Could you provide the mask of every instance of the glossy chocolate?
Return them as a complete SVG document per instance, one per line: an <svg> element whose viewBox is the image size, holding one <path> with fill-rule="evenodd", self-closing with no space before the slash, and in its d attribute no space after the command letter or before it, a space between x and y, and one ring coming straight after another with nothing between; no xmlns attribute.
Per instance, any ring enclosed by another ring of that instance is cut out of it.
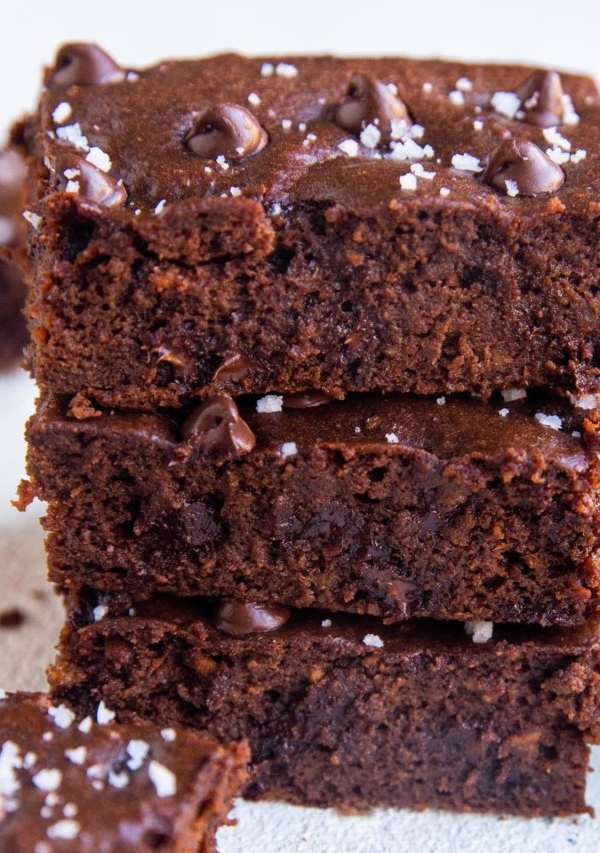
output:
<svg viewBox="0 0 600 853"><path fill-rule="evenodd" d="M510 139L504 141L492 152L482 177L483 182L509 195L536 196L555 192L564 184L565 176L563 170L538 147L534 143L521 139Z"/></svg>
<svg viewBox="0 0 600 853"><path fill-rule="evenodd" d="M560 76L557 71L550 71L536 70L516 89L516 95L520 98L523 120L542 127L560 126L565 112L564 99L564 93Z"/></svg>
<svg viewBox="0 0 600 853"><path fill-rule="evenodd" d="M192 128L185 141L189 150L200 157L214 159L220 157L237 160L260 152L268 143L268 135L249 111L240 105L225 103L204 110L196 119Z"/></svg>
<svg viewBox="0 0 600 853"><path fill-rule="evenodd" d="M259 604L234 600L222 601L217 607L213 617L214 626L220 631L233 636L239 637L257 633L267 633L279 629L288 621L291 612L289 607L278 605L271 605Z"/></svg>
<svg viewBox="0 0 600 853"><path fill-rule="evenodd" d="M394 126L401 122L403 130L412 124L407 107L386 84L363 73L358 73L353 76L345 96L335 109L335 121L341 127L358 136L367 125L373 124L381 134L380 143L387 144L394 136Z"/></svg>
<svg viewBox="0 0 600 853"><path fill-rule="evenodd" d="M182 428L182 439L191 442L203 452L209 455L225 455L249 452L255 446L255 436L244 420L240 417L238 409L232 398L224 394L220 394L203 402L192 413L185 422Z"/></svg>
<svg viewBox="0 0 600 853"><path fill-rule="evenodd" d="M97 45L89 43L72 43L64 45L58 52L53 66L46 70L44 82L49 89L60 89L75 85L86 86L119 82L126 78L126 72L101 48Z"/></svg>

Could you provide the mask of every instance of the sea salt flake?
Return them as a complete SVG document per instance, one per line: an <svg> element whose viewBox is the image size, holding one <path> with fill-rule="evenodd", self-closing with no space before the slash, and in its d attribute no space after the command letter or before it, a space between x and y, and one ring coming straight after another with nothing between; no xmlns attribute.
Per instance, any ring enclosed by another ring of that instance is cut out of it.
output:
<svg viewBox="0 0 600 853"><path fill-rule="evenodd" d="M51 845L46 842L42 841L37 843L34 848L33 853L52 853L52 849Z"/></svg>
<svg viewBox="0 0 600 853"><path fill-rule="evenodd" d="M410 128L410 134L411 138L415 140L419 140L423 138L425 132L425 128L421 125L417 124L413 124Z"/></svg>
<svg viewBox="0 0 600 853"><path fill-rule="evenodd" d="M557 127L547 127L549 128L544 128L542 132L545 140L554 147L558 147L565 151L571 151L571 142L561 135L558 131Z"/></svg>
<svg viewBox="0 0 600 853"><path fill-rule="evenodd" d="M166 767L158 762L154 760L149 763L148 770L149 777L155 787L158 797L165 797L172 796L176 793L177 785L175 774Z"/></svg>
<svg viewBox="0 0 600 853"><path fill-rule="evenodd" d="M347 139L338 144L338 148L345 154L350 157L354 157L358 156L359 150L359 145L357 141L353 139Z"/></svg>
<svg viewBox="0 0 600 853"><path fill-rule="evenodd" d="M133 739L129 741L126 749L128 754L130 757L126 763L130 770L135 771L141 767L149 752L149 747L148 743L140 739Z"/></svg>
<svg viewBox="0 0 600 853"><path fill-rule="evenodd" d="M28 223L36 230L38 229L42 221L42 217L39 215L29 210L25 210L23 213L23 216Z"/></svg>
<svg viewBox="0 0 600 853"><path fill-rule="evenodd" d="M276 413L282 411L283 399L282 395L266 395L266 396L257 400L256 405L256 411L259 413Z"/></svg>
<svg viewBox="0 0 600 853"><path fill-rule="evenodd" d="M449 188L445 187L441 187L439 191L439 193L442 197L446 197L450 195L451 191Z"/></svg>
<svg viewBox="0 0 600 853"><path fill-rule="evenodd" d="M518 95L513 92L498 91L491 97L491 105L498 114L505 116L511 119L514 118L521 105L521 101Z"/></svg>
<svg viewBox="0 0 600 853"><path fill-rule="evenodd" d="M17 776L14 770L21 769L22 761L19 747L13 742L9 740L4 743L0 752L0 795L10 799L17 793L21 786ZM7 803L3 803L4 807L7 808Z"/></svg>
<svg viewBox="0 0 600 853"><path fill-rule="evenodd" d="M164 209L166 205L167 204L166 199L162 198L156 205L154 209L154 214L160 214Z"/></svg>
<svg viewBox="0 0 600 853"><path fill-rule="evenodd" d="M282 129L287 131L291 129L293 124L291 119L283 119L281 122Z"/></svg>
<svg viewBox="0 0 600 853"><path fill-rule="evenodd" d="M332 622L331 619L324 619L323 621L322 619L321 626L324 628L328 628L332 626Z"/></svg>
<svg viewBox="0 0 600 853"><path fill-rule="evenodd" d="M60 796L53 791L46 794L45 801L45 805L53 808L58 805L61 801Z"/></svg>
<svg viewBox="0 0 600 853"><path fill-rule="evenodd" d="M396 434L392 432L393 433L386 433L385 436L387 442L393 444L397 444L399 443L399 439L397 435Z"/></svg>
<svg viewBox="0 0 600 853"><path fill-rule="evenodd" d="M441 406L441 405L445 405L446 401L446 400L445 396L441 396L436 399L436 403Z"/></svg>
<svg viewBox="0 0 600 853"><path fill-rule="evenodd" d="M590 410L594 409L598 407L599 403L598 397L594 394L585 394L576 398L571 396L571 400L574 406L586 410Z"/></svg>
<svg viewBox="0 0 600 853"><path fill-rule="evenodd" d="M77 837L80 831L80 823L71 819L64 819L48 827L46 831L47 836L51 839L71 840Z"/></svg>
<svg viewBox="0 0 600 853"><path fill-rule="evenodd" d="M75 180L69 180L65 187L65 192L74 194L78 194L80 189L80 185L79 181Z"/></svg>
<svg viewBox="0 0 600 853"><path fill-rule="evenodd" d="M423 147L413 140L409 138L402 142L392 142L391 147L391 151L386 155L388 159L395 161L416 161L421 160L433 155L433 150L430 145Z"/></svg>
<svg viewBox="0 0 600 853"><path fill-rule="evenodd" d="M39 756L34 752L30 751L24 756L23 761L23 767L26 769L31 769L37 761Z"/></svg>
<svg viewBox="0 0 600 853"><path fill-rule="evenodd" d="M160 731L160 734L163 740L167 742L174 742L177 736L175 728L165 728Z"/></svg>
<svg viewBox="0 0 600 853"><path fill-rule="evenodd" d="M576 430L575 430L571 432L572 437L579 438L581 437L581 432Z"/></svg>
<svg viewBox="0 0 600 853"><path fill-rule="evenodd" d="M466 77L460 77L455 84L456 89L464 92L468 92L472 91L473 87L472 82Z"/></svg>
<svg viewBox="0 0 600 853"><path fill-rule="evenodd" d="M86 776L92 779L100 780L104 779L105 772L103 764L94 764L89 766L86 770Z"/></svg>
<svg viewBox="0 0 600 853"><path fill-rule="evenodd" d="M85 762L87 755L87 748L84 746L80 746L72 749L66 749L65 754L66 758L72 763L76 765L82 766Z"/></svg>
<svg viewBox="0 0 600 853"><path fill-rule="evenodd" d="M526 389L514 388L509 388L501 391L502 398L506 402L513 402L517 400L526 398L527 394Z"/></svg>
<svg viewBox="0 0 600 853"><path fill-rule="evenodd" d="M63 815L67 818L73 818L77 815L79 810L77 805L73 803L67 803L63 808Z"/></svg>
<svg viewBox="0 0 600 853"><path fill-rule="evenodd" d="M296 455L298 451L297 446L295 442L286 442L281 445L280 450L280 454L282 458L286 458L290 456Z"/></svg>
<svg viewBox="0 0 600 853"><path fill-rule="evenodd" d="M75 123L70 125L66 125L62 127L57 128L56 133L57 138L70 143L76 148L83 151L89 151L90 149L89 143L86 136L83 134L79 123Z"/></svg>
<svg viewBox="0 0 600 853"><path fill-rule="evenodd" d="M494 623L490 621L480 620L470 620L464 623L464 626L466 633L471 636L474 643L484 643L489 641L493 635Z"/></svg>
<svg viewBox="0 0 600 853"><path fill-rule="evenodd" d="M68 168L63 171L63 175L69 180L74 179L80 177L81 173L79 169L73 168Z"/></svg>
<svg viewBox="0 0 600 853"><path fill-rule="evenodd" d="M275 70L274 66L271 62L266 62L262 64L260 71L261 76L265 77L269 77L273 75Z"/></svg>
<svg viewBox="0 0 600 853"><path fill-rule="evenodd" d="M558 147L548 148L546 151L547 156L554 161L557 165L562 165L570 161L570 154L564 151Z"/></svg>
<svg viewBox="0 0 600 853"><path fill-rule="evenodd" d="M417 186L417 179L415 175L411 173L407 173L400 176L399 181L401 189L405 190L412 191L416 190Z"/></svg>
<svg viewBox="0 0 600 853"><path fill-rule="evenodd" d="M562 97L563 114L562 119L562 124L569 126L576 126L579 122L579 116L575 111L571 97L565 93Z"/></svg>
<svg viewBox="0 0 600 853"><path fill-rule="evenodd" d="M104 617L109 612L109 608L105 605L100 604L95 607L92 612L94 617L94 621L101 621Z"/></svg>
<svg viewBox="0 0 600 853"><path fill-rule="evenodd" d="M216 159L216 163L220 166L223 171L225 171L229 170L230 166L230 165L225 158L224 155L219 155Z"/></svg>
<svg viewBox="0 0 600 853"><path fill-rule="evenodd" d="M506 194L510 197L516 197L519 193L518 183L514 180L509 179L505 179Z"/></svg>
<svg viewBox="0 0 600 853"><path fill-rule="evenodd" d="M54 736L53 732L48 731L50 732L45 732L42 736L43 741L48 742L52 741Z"/></svg>
<svg viewBox="0 0 600 853"><path fill-rule="evenodd" d="M505 408L503 408L499 410L498 414L502 417L507 417L509 413L509 409Z"/></svg>
<svg viewBox="0 0 600 853"><path fill-rule="evenodd" d="M231 188L230 186L230 193L232 197L239 197L242 195L242 191L240 187L236 186L232 186Z"/></svg>
<svg viewBox="0 0 600 853"><path fill-rule="evenodd" d="M396 141L405 140L411 138L411 129L412 127L406 119L400 118L396 119L392 119L390 133L391 139ZM413 138L419 138L418 136Z"/></svg>
<svg viewBox="0 0 600 853"><path fill-rule="evenodd" d="M435 176L437 172L430 172L426 171L421 163L413 163L410 168L412 173L416 175L419 179L420 178L431 181Z"/></svg>
<svg viewBox="0 0 600 853"><path fill-rule="evenodd" d="M107 706L102 699L99 704L97 709L96 720L98 724L103 725L111 723L115 719L116 715L115 712L107 708Z"/></svg>
<svg viewBox="0 0 600 853"><path fill-rule="evenodd" d="M63 704L59 706L50 706L47 711L48 715L52 718L56 726L62 729L65 729L71 726L76 717L73 711Z"/></svg>
<svg viewBox="0 0 600 853"><path fill-rule="evenodd" d="M377 147L381 139L381 131L373 124L368 124L362 131L360 135L360 141L365 147L373 149Z"/></svg>
<svg viewBox="0 0 600 853"><path fill-rule="evenodd" d="M247 100L252 106L256 106L260 105L261 101L261 99L259 95L254 92L251 92L248 96Z"/></svg>
<svg viewBox="0 0 600 853"><path fill-rule="evenodd" d="M482 130L484 126L484 122L480 119L477 119L473 121L473 129L478 132Z"/></svg>
<svg viewBox="0 0 600 853"><path fill-rule="evenodd" d="M448 97L451 104L458 106L463 106L465 103L464 95L462 91L454 90L449 93Z"/></svg>
<svg viewBox="0 0 600 853"><path fill-rule="evenodd" d="M458 154L453 155L451 162L454 168L461 171L476 173L483 171L483 169L478 158L471 154L468 153Z"/></svg>
<svg viewBox="0 0 600 853"><path fill-rule="evenodd" d="M379 636L375 634L366 634L362 641L364 645L371 647L378 648L383 648L384 644L383 640Z"/></svg>
<svg viewBox="0 0 600 853"><path fill-rule="evenodd" d="M41 770L32 777L32 782L38 789L49 792L54 791L60 786L62 779L62 772L58 769L45 769L47 768Z"/></svg>
<svg viewBox="0 0 600 853"><path fill-rule="evenodd" d="M125 788L129 784L130 778L128 773L124 770L118 772L111 769L108 774L108 783L113 787L120 790Z"/></svg>
<svg viewBox="0 0 600 853"><path fill-rule="evenodd" d="M577 163L586 158L587 154L586 149L578 149L575 153L571 154L570 159L571 163Z"/></svg>
<svg viewBox="0 0 600 853"><path fill-rule="evenodd" d="M108 154L98 147L96 146L92 146L85 159L93 165L105 173L109 172L112 166L112 162Z"/></svg>
<svg viewBox="0 0 600 853"><path fill-rule="evenodd" d="M422 90L427 93L431 93L433 90L433 85L431 82L427 81L423 83Z"/></svg>
<svg viewBox="0 0 600 853"><path fill-rule="evenodd" d="M559 416L555 415L548 415L538 411L535 415L535 419L543 426L550 428L554 430L560 430L562 427L562 420Z"/></svg>
<svg viewBox="0 0 600 853"><path fill-rule="evenodd" d="M52 117L55 124L62 125L72 117L72 106L66 102L60 102L55 108L52 114Z"/></svg>
<svg viewBox="0 0 600 853"><path fill-rule="evenodd" d="M296 77L298 74L298 69L292 64L283 62L279 62L275 68L275 75L289 79Z"/></svg>
<svg viewBox="0 0 600 853"><path fill-rule="evenodd" d="M81 721L77 727L81 733L88 733L92 730L93 722L91 716L87 716Z"/></svg>

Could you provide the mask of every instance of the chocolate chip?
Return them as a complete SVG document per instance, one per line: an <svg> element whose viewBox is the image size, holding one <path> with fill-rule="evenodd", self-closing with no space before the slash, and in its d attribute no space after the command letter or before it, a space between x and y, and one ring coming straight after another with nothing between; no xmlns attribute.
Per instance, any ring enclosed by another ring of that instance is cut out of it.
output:
<svg viewBox="0 0 600 853"><path fill-rule="evenodd" d="M249 427L240 416L236 405L230 396L223 394L219 394L202 403L186 420L182 429L182 436L184 440L192 442L204 453L214 455L228 455L249 452L255 446L255 436Z"/></svg>
<svg viewBox="0 0 600 853"><path fill-rule="evenodd" d="M159 346L152 352L157 355L156 364L167 363L173 366L178 374L186 378L192 377L195 364L194 360L187 351L183 348L175 346Z"/></svg>
<svg viewBox="0 0 600 853"><path fill-rule="evenodd" d="M504 141L493 150L482 176L483 182L509 195L518 194L528 196L555 192L563 184L565 177L563 170L536 145L528 140L509 139Z"/></svg>
<svg viewBox="0 0 600 853"><path fill-rule="evenodd" d="M516 89L516 93L520 100L524 120L533 124L543 127L555 126L561 123L564 114L563 91L560 75L554 71L536 70Z"/></svg>
<svg viewBox="0 0 600 853"><path fill-rule="evenodd" d="M313 408L330 402L333 398L324 392L319 390L312 390L302 393L288 394L284 394L282 403L284 408L297 409Z"/></svg>
<svg viewBox="0 0 600 853"><path fill-rule="evenodd" d="M97 45L89 43L70 43L61 47L56 56L53 67L46 69L44 82L47 88L53 89L75 85L89 85L109 83L122 81L126 75L125 70L118 66L110 56Z"/></svg>
<svg viewBox="0 0 600 853"><path fill-rule="evenodd" d="M123 205L127 196L124 186L108 174L95 166L84 158L70 152L66 152L57 157L54 164L54 169L59 176L59 184L62 190L66 189L68 180L75 181L78 185L78 194L85 199L107 207L117 207ZM68 178L64 172L74 174L74 178Z"/></svg>
<svg viewBox="0 0 600 853"><path fill-rule="evenodd" d="M225 360L214 373L213 381L235 381L246 377L255 365L255 363L241 355L233 355Z"/></svg>
<svg viewBox="0 0 600 853"><path fill-rule="evenodd" d="M279 605L265 605L233 600L220 602L214 615L214 624L217 629L233 636L240 637L255 633L266 633L276 630L284 625L290 617L290 608Z"/></svg>
<svg viewBox="0 0 600 853"><path fill-rule="evenodd" d="M184 141L191 152L205 158L215 159L220 156L230 159L239 159L259 152L268 144L268 135L252 113L238 104L225 103L205 109L197 118L192 129Z"/></svg>
<svg viewBox="0 0 600 853"><path fill-rule="evenodd" d="M342 101L335 107L335 122L341 127L356 135L360 134L365 127L370 124L375 125L381 134L380 144L388 144L392 136L392 123L400 120L406 122L407 127L412 124L406 105L395 95L386 84L363 73L358 73L353 76L346 94Z"/></svg>

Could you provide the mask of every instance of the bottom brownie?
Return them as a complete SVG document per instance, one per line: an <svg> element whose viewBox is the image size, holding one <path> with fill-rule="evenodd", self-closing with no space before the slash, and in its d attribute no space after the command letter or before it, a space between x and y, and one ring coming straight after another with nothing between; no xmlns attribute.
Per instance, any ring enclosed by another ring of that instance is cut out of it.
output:
<svg viewBox="0 0 600 853"><path fill-rule="evenodd" d="M286 623L285 608L263 609L213 605L205 600L160 597L118 616L114 605L87 603L98 622L81 619L81 602L70 607L71 625L63 632L60 658L50 674L56 700L70 700L83 714L103 699L124 720L203 728L220 741L248 738L253 753L252 776L244 794L251 798L281 798L295 803L360 810L376 806L481 810L526 815L561 815L590 811L584 802L589 743L600 735L600 646L598 624L578 629L552 629L497 626L487 643L489 623L475 623L473 639L460 623L411 622L388 626L373 618L293 610Z"/></svg>
<svg viewBox="0 0 600 853"><path fill-rule="evenodd" d="M211 853L216 850L215 835L246 775L247 748L242 745L231 745L227 750L197 734L169 729L158 731L149 726L113 725L114 714L101 704L94 712L97 722L90 717L80 719L65 705L52 705L44 694L2 694L0 701L0 850L12 853L127 853L161 850L165 853Z"/></svg>

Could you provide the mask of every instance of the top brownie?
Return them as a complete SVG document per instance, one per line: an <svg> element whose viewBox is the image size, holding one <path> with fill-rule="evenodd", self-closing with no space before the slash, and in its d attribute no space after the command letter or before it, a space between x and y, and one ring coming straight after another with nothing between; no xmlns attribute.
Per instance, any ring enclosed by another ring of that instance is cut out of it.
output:
<svg viewBox="0 0 600 853"><path fill-rule="evenodd" d="M136 73L121 68L94 45L67 45L47 71L38 114L13 134L35 165L36 182L31 251L36 275L29 307L33 371L42 388L118 407L179 406L198 394L320 390L339 398L351 391L451 392L469 390L486 397L499 388L545 386L578 396L600 392L600 306L597 253L600 212L600 98L590 78L517 66L473 66L452 62L399 59L249 58L227 55L189 61L169 61Z"/></svg>

